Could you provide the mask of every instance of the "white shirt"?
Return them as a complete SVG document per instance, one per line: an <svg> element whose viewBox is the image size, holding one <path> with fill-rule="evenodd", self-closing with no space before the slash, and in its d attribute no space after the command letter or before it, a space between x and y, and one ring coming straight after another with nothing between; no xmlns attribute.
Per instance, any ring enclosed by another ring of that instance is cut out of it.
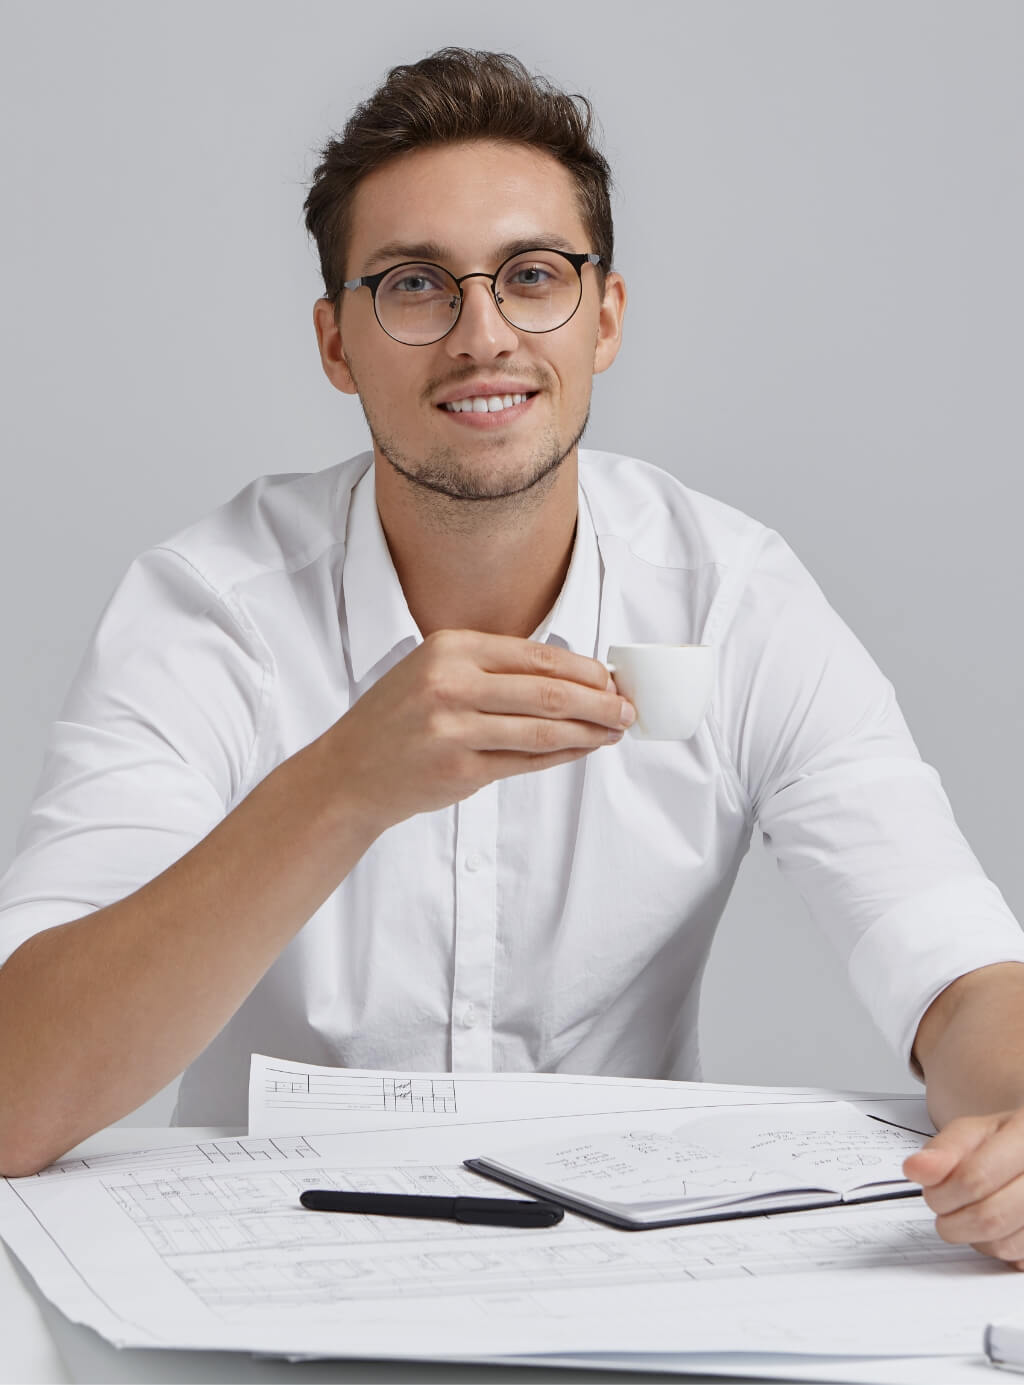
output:
<svg viewBox="0 0 1024 1385"><path fill-rule="evenodd" d="M501 781L444 810L422 814L386 830L277 959L246 1001L183 1076L175 1119L184 1124L244 1123L249 1052L365 1068L574 1072L693 1079L700 1075L697 1035L699 987L712 938L755 825L846 965L852 985L888 1041L907 1062L919 1020L932 999L961 973L1000 960L1024 960L1024 934L957 828L937 772L921 760L888 682L779 534L640 460L581 449L578 535L561 595L535 636L603 660L615 642L709 643L717 648L717 685L707 718L690 741L672 743L624 739L574 763ZM51 735L39 787L0 892L0 962L30 935L122 899L165 869L209 832L273 768L322 733L421 640L397 579L376 510L371 452L316 473L262 477L204 519L134 561L107 606Z"/></svg>

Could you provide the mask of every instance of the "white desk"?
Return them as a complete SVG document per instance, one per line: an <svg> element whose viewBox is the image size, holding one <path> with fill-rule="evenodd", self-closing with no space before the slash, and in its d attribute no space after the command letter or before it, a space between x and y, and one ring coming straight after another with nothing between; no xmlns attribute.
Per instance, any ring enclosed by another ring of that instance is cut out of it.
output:
<svg viewBox="0 0 1024 1385"><path fill-rule="evenodd" d="M396 1382L450 1382L454 1385L468 1385L472 1382L566 1382L665 1381L665 1371L643 1372L597 1369L372 1361L289 1362L252 1358L242 1353L116 1349L91 1330L70 1322L39 1293L30 1277L0 1242L0 1385L63 1385L67 1382L270 1382L283 1381ZM1012 1379L985 1365L980 1358L967 1362L942 1359L834 1364L823 1359L772 1378L784 1381L869 1381L884 1385L952 1385L960 1381L992 1385ZM238 1127L154 1129L117 1127L98 1133L75 1150L82 1153L116 1152L243 1133ZM727 1385L765 1376L752 1361L744 1374L726 1375L699 1370L675 1373L694 1385Z"/></svg>

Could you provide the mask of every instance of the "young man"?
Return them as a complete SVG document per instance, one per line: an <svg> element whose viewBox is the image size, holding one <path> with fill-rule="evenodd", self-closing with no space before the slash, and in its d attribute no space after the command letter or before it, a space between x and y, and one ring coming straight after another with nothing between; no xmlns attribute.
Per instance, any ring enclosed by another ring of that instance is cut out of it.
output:
<svg viewBox="0 0 1024 1385"><path fill-rule="evenodd" d="M353 1066L566 1071L697 1078L697 995L708 948L755 823L850 966L851 980L892 1043L923 1071L940 1135L907 1169L927 1184L942 1234L1024 1261L1024 947L1017 924L958 832L935 772L921 762L888 684L778 534L637 460L580 451L594 375L610 367L619 349L627 293L613 266L607 167L576 104L506 57L446 50L395 72L326 149L306 205L327 286L313 313L324 371L339 391L360 396L374 450L316 474L268 477L133 564L103 616L52 738L42 781L0 901L0 1171L36 1170L185 1071L176 1119L185 1123L242 1121L250 1051ZM719 680L709 715L692 740L667 745L622 736L634 716L601 662L611 643L714 644Z"/></svg>

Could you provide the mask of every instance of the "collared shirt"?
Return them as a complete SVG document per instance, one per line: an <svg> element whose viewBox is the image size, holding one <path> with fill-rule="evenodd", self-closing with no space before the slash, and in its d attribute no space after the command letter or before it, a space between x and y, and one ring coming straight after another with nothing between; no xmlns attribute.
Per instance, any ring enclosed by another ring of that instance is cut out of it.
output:
<svg viewBox="0 0 1024 1385"><path fill-rule="evenodd" d="M935 996L959 974L999 960L1024 960L1024 935L959 831L936 770L922 762L887 680L777 532L636 459L581 449L577 535L563 590L535 637L602 660L613 643L713 644L718 674L709 714L690 741L621 740L573 763L498 781L450 808L418 815L385 831L289 944L183 1078L175 1117L180 1123L244 1122L249 1053L365 1068L528 1070L692 1079L700 1076L697 1036L699 987L708 949L755 826L845 963L851 983L891 1046L908 1061L919 1018ZM263 477L201 521L134 561L106 607L50 738L40 784L0 891L0 962L30 935L122 899L188 852L279 763L321 735L420 641L388 551L375 503L371 452L317 473Z"/></svg>

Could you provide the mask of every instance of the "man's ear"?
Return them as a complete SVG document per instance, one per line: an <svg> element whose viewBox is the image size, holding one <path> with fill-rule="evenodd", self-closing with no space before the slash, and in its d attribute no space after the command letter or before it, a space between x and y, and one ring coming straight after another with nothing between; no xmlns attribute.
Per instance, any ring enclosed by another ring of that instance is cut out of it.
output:
<svg viewBox="0 0 1024 1385"><path fill-rule="evenodd" d="M600 310L593 373L601 373L611 365L618 354L622 337L622 325L627 299L625 283L621 274L613 271L607 275L604 294Z"/></svg>
<svg viewBox="0 0 1024 1385"><path fill-rule="evenodd" d="M323 370L330 381L339 391L349 394L359 393L345 356L340 329L335 320L334 307L331 301L321 297L314 303L313 318Z"/></svg>

